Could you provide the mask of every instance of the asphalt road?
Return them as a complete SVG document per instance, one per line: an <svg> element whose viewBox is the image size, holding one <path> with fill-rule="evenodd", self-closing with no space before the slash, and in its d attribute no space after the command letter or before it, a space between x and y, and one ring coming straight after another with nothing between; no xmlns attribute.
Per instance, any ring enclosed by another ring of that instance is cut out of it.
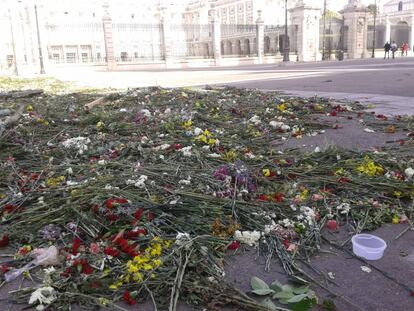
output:
<svg viewBox="0 0 414 311"><path fill-rule="evenodd" d="M292 94L302 96L312 96L316 94L320 96L377 104L376 109L379 113L400 114L414 114L414 57L401 57L393 60L368 59L306 63L273 64L230 67L219 67L176 69L148 69L137 71L94 72L84 67L61 68L50 74L62 80L75 82L80 85L92 87L107 87L120 88L158 86L167 87L201 86L210 85L229 85L241 87L283 91Z"/></svg>

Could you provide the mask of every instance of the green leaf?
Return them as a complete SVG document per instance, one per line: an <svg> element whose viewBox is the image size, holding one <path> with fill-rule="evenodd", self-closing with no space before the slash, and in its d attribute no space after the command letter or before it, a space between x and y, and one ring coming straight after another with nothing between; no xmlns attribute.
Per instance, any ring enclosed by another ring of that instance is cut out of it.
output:
<svg viewBox="0 0 414 311"><path fill-rule="evenodd" d="M288 291L289 292L285 291L281 291L281 292L276 293L273 295L273 299L290 299L295 296L292 292Z"/></svg>
<svg viewBox="0 0 414 311"><path fill-rule="evenodd" d="M282 291L286 292L290 292L293 293L293 286L289 284L284 285L282 287Z"/></svg>
<svg viewBox="0 0 414 311"><path fill-rule="evenodd" d="M307 298L307 294L299 294L301 295L296 295L288 300L289 303L295 303L299 302L304 299Z"/></svg>
<svg viewBox="0 0 414 311"><path fill-rule="evenodd" d="M270 310L277 310L277 308L275 304L269 299L266 299L261 302L262 305Z"/></svg>
<svg viewBox="0 0 414 311"><path fill-rule="evenodd" d="M258 290L254 290L251 292L257 295L262 296L263 296L271 294L275 293L274 292L274 290L270 289L256 289Z"/></svg>
<svg viewBox="0 0 414 311"><path fill-rule="evenodd" d="M317 305L316 301L313 299L305 299L299 302L294 305L292 311L308 311L312 309L313 307Z"/></svg>
<svg viewBox="0 0 414 311"><path fill-rule="evenodd" d="M279 303L285 305L289 304L288 299L281 299L280 298Z"/></svg>
<svg viewBox="0 0 414 311"><path fill-rule="evenodd" d="M283 290L283 284L282 284L276 280L270 285L270 288L276 292L279 292Z"/></svg>
<svg viewBox="0 0 414 311"><path fill-rule="evenodd" d="M309 286L299 286L301 287L297 287L293 289L293 292L296 294L305 294L309 292Z"/></svg>
<svg viewBox="0 0 414 311"><path fill-rule="evenodd" d="M269 286L262 280L256 277L252 277L251 282L251 286L253 290L265 289L269 289Z"/></svg>

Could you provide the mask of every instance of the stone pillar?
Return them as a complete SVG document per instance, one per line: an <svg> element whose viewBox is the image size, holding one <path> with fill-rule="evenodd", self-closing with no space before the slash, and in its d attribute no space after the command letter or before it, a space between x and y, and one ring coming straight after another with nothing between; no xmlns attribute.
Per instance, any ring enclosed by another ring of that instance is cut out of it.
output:
<svg viewBox="0 0 414 311"><path fill-rule="evenodd" d="M411 27L410 44L410 49L413 54L414 54L414 14L411 18Z"/></svg>
<svg viewBox="0 0 414 311"><path fill-rule="evenodd" d="M217 66L219 66L221 62L221 27L220 20L217 15L217 13L215 9L211 9L210 11L210 15L212 19L211 21L212 23L212 45L213 55L216 67Z"/></svg>
<svg viewBox="0 0 414 311"><path fill-rule="evenodd" d="M366 57L367 53L367 8L358 1L353 0L349 0L349 3L346 7L342 12L345 20L344 25L348 27L348 35L347 39L348 55L349 58L354 59Z"/></svg>
<svg viewBox="0 0 414 311"><path fill-rule="evenodd" d="M386 43L387 42L391 43L391 24L388 16L386 16L386 25L385 38L384 42Z"/></svg>
<svg viewBox="0 0 414 311"><path fill-rule="evenodd" d="M258 63L261 64L263 63L264 53L264 22L261 16L261 10L258 10L258 17L256 21L256 35L257 49Z"/></svg>
<svg viewBox="0 0 414 311"><path fill-rule="evenodd" d="M104 38L105 46L105 52L106 56L107 70L110 71L114 70L116 68L116 64L114 52L113 31L112 24L112 20L109 14L108 9L108 4L104 4L105 13L103 19Z"/></svg>
<svg viewBox="0 0 414 311"><path fill-rule="evenodd" d="M173 62L172 50L171 39L172 38L171 33L171 24L168 16L168 12L164 15L161 20L161 28L162 34L161 38L162 42L162 47L163 55L166 67L168 68Z"/></svg>
<svg viewBox="0 0 414 311"><path fill-rule="evenodd" d="M306 1L299 1L296 7L290 10L291 14L291 24L297 26L297 40L296 44L298 53L298 61L317 61L322 59L322 56L320 52L319 41L319 23L321 16L322 10L312 4L307 4Z"/></svg>

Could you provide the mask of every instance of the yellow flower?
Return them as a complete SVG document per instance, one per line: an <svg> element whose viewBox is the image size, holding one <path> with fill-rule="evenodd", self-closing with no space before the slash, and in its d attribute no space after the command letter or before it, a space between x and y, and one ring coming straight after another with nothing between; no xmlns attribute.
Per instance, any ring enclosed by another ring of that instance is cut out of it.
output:
<svg viewBox="0 0 414 311"><path fill-rule="evenodd" d="M26 108L26 111L29 112L33 111L33 106L29 104Z"/></svg>
<svg viewBox="0 0 414 311"><path fill-rule="evenodd" d="M159 244L155 244L155 246L154 244L151 250L150 253L151 256L161 256L162 250L161 245Z"/></svg>
<svg viewBox="0 0 414 311"><path fill-rule="evenodd" d="M135 273L139 271L138 266L134 265L130 265L128 268L128 273Z"/></svg>
<svg viewBox="0 0 414 311"><path fill-rule="evenodd" d="M400 220L400 217L398 215L394 215L396 216L393 216L392 221L393 224L399 224Z"/></svg>
<svg viewBox="0 0 414 311"><path fill-rule="evenodd" d="M182 126L186 129L190 129L193 124L192 120L187 120L189 121L185 121Z"/></svg>
<svg viewBox="0 0 414 311"><path fill-rule="evenodd" d="M137 282L142 282L143 280L143 275L141 273L137 272L138 273L134 273L133 278L134 281Z"/></svg>
<svg viewBox="0 0 414 311"><path fill-rule="evenodd" d="M208 137L212 135L211 134L208 130L209 129L205 129L204 134L204 135Z"/></svg>
<svg viewBox="0 0 414 311"><path fill-rule="evenodd" d="M215 145L217 141L216 139L211 138L208 140L208 144L211 145Z"/></svg>
<svg viewBox="0 0 414 311"><path fill-rule="evenodd" d="M400 198L402 196L402 192L400 191L394 191L394 196L398 198Z"/></svg>
<svg viewBox="0 0 414 311"><path fill-rule="evenodd" d="M364 158L364 162L356 168L359 173L365 174L369 176L382 175L384 174L384 170L382 166L378 164L378 165L367 156L367 157Z"/></svg>
<svg viewBox="0 0 414 311"><path fill-rule="evenodd" d="M152 265L148 264L144 264L142 268L143 268L143 270L147 271L155 269L154 268Z"/></svg>
<svg viewBox="0 0 414 311"><path fill-rule="evenodd" d="M109 287L109 289L116 290L118 289L117 285L115 284L111 284Z"/></svg>
<svg viewBox="0 0 414 311"><path fill-rule="evenodd" d="M171 240L168 240L164 241L164 244L166 248L170 248L172 244L172 241Z"/></svg>
<svg viewBox="0 0 414 311"><path fill-rule="evenodd" d="M100 121L96 124L96 128L99 129L103 127L104 125L105 124L101 121Z"/></svg>
<svg viewBox="0 0 414 311"><path fill-rule="evenodd" d="M308 189L304 189L301 193L300 196L300 200L303 201L307 198L309 191Z"/></svg>
<svg viewBox="0 0 414 311"><path fill-rule="evenodd" d="M342 168L340 168L335 171L335 175L345 175L346 171Z"/></svg>
<svg viewBox="0 0 414 311"><path fill-rule="evenodd" d="M230 162L234 160L237 156L237 153L233 150L229 150L231 151L226 152L222 158L227 161Z"/></svg>
<svg viewBox="0 0 414 311"><path fill-rule="evenodd" d="M277 108L280 112L284 112L286 109L287 108L285 103L281 103L283 104L279 104L277 107Z"/></svg>
<svg viewBox="0 0 414 311"><path fill-rule="evenodd" d="M263 176L268 177L272 174L271 173L270 169L264 169L262 170Z"/></svg>
<svg viewBox="0 0 414 311"><path fill-rule="evenodd" d="M207 144L208 143L207 138L205 135L202 134L198 136L198 140L199 140Z"/></svg>
<svg viewBox="0 0 414 311"><path fill-rule="evenodd" d="M160 259L157 259L153 260L153 263L155 267L157 267L161 266L162 263Z"/></svg>

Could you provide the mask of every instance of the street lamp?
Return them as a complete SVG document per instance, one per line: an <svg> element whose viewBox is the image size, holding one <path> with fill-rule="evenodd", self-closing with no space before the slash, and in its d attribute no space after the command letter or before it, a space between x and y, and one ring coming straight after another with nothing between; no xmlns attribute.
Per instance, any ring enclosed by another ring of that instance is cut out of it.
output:
<svg viewBox="0 0 414 311"><path fill-rule="evenodd" d="M8 11L10 27L12 43L13 56L14 70L15 75L18 76L17 60L16 55L15 43L14 36L13 25L11 15L11 13L10 8Z"/></svg>
<svg viewBox="0 0 414 311"><path fill-rule="evenodd" d="M285 0L285 31L283 49L283 62L288 62L290 61L289 56L289 52L288 33L288 15L287 0Z"/></svg>
<svg viewBox="0 0 414 311"><path fill-rule="evenodd" d="M372 53L371 57L374 58L375 58L375 54L376 36L376 27L377 9L377 0L375 0L374 9L373 7L374 13L373 11L374 17L374 23L373 28L374 26L373 33L373 40Z"/></svg>
<svg viewBox="0 0 414 311"><path fill-rule="evenodd" d="M325 60L325 50L326 32L326 23L327 5L327 0L324 0L323 20L323 30L322 47L322 60Z"/></svg>
<svg viewBox="0 0 414 311"><path fill-rule="evenodd" d="M39 54L40 70L40 74L45 74L42 51L40 35L38 19L37 9L37 5L34 5L35 15L37 31L37 35Z"/></svg>

